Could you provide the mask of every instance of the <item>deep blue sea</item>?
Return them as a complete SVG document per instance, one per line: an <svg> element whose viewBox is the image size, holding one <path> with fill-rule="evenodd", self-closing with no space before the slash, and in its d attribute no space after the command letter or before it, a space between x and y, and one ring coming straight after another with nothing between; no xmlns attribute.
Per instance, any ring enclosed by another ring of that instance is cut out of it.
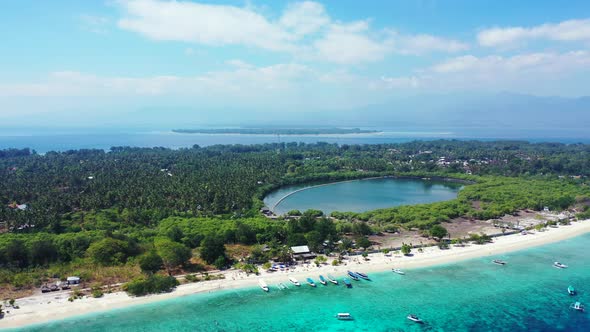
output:
<svg viewBox="0 0 590 332"><path fill-rule="evenodd" d="M509 264L500 266L492 264L489 256L453 264L410 270L403 276L387 272L371 275L373 281L357 281L352 289L332 285L313 288L304 286L281 291L273 284L269 293L262 292L258 287L201 294L118 310L89 315L43 325L25 328L17 331L66 331L70 332L119 331L125 332L146 331L386 331L590 331L590 313L575 311L569 307L575 300L590 305L590 233L570 240L499 256ZM351 321L340 321L333 318L337 312L348 312L355 318ZM411 312L425 320L425 325L418 325L405 318ZM571 267L562 270L552 267L552 261L561 261ZM578 290L578 295L571 296L565 291L570 284Z"/></svg>
<svg viewBox="0 0 590 332"><path fill-rule="evenodd" d="M539 131L509 131L485 130L458 128L433 130L382 128L367 128L384 131L378 134L336 135L290 135L286 136L266 135L249 135L227 134L222 135L208 134L180 134L174 133L169 130L119 129L32 129L0 128L0 149L13 148L31 148L40 153L78 149L100 149L107 150L114 146L153 147L164 147L176 149L195 145L206 146L218 144L255 144L285 142L301 142L310 143L323 142L343 144L369 144L398 143L416 140L450 139L505 140L524 140L536 142L590 143L590 135L576 132L574 136L568 136L561 132Z"/></svg>

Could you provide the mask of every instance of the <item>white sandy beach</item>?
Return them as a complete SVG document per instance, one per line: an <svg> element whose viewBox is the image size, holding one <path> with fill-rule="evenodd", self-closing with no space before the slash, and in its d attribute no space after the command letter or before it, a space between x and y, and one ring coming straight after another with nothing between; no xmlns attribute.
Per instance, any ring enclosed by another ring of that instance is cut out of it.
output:
<svg viewBox="0 0 590 332"><path fill-rule="evenodd" d="M20 327L22 326L67 318L74 316L158 301L203 292L211 292L216 290L257 286L259 278L264 278L273 292L279 282L289 284L288 276L293 276L303 283L306 277L312 277L317 280L317 275L330 273L338 277L343 276L347 270L352 269L367 272L387 271L394 267L404 269L418 268L440 264L445 264L478 257L498 255L509 252L560 241L590 232L590 219L555 228L549 228L542 232L531 232L527 235L516 234L498 237L491 243L484 245L468 245L464 247L452 247L446 250L441 250L436 247L425 248L423 253L418 253L415 248L411 257L393 254L388 257L381 253L369 255L369 260L365 261L361 256L350 257L340 266L325 265L320 267L310 264L299 264L293 270L286 272L262 273L258 276L253 275L247 276L242 272L231 270L225 273L226 279L185 284L170 293L140 297L130 297L124 292L106 294L100 299L88 297L71 302L67 301L69 293L49 293L18 299L19 309L5 308L8 312L0 322L0 328Z"/></svg>

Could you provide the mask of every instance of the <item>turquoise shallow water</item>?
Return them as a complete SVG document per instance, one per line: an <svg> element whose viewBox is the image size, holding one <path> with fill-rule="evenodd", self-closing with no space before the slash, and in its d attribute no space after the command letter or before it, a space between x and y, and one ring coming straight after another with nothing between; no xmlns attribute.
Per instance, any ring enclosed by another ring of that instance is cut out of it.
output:
<svg viewBox="0 0 590 332"><path fill-rule="evenodd" d="M309 209L318 209L328 214L334 211L360 212L402 205L409 205L454 199L462 186L456 183L429 181L431 180L407 179L380 178L340 182L319 186L296 192L276 204L283 196L308 186L290 186L278 189L265 197L264 201L267 206L274 207L274 212L280 215L294 209L302 211Z"/></svg>
<svg viewBox="0 0 590 332"><path fill-rule="evenodd" d="M258 288L242 289L195 295L156 303L85 316L18 330L23 331L126 331L361 331L590 331L590 314L577 312L568 308L575 300L590 305L590 233L567 241L500 256L509 262L507 266L498 266L490 263L490 257L476 259L453 264L406 271L407 275L401 276L388 272L370 275L374 280L354 282L352 290L341 286L320 286L315 289L305 286L281 291L273 284L270 293L264 293ZM338 321L333 316L339 312L349 312L355 317L354 321ZM405 318L408 313L415 313L427 322L423 325L414 324ZM568 264L570 268L562 270L551 267L555 260ZM569 296L565 289L571 284L579 290L578 296Z"/></svg>

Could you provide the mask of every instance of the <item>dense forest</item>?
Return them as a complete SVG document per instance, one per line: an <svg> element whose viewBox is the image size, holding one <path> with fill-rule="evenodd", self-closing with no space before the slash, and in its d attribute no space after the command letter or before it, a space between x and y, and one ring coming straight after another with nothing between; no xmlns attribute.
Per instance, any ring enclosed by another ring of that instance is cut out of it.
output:
<svg viewBox="0 0 590 332"><path fill-rule="evenodd" d="M50 276L63 276L69 273L83 274L86 279L101 282L127 280L144 271L173 273L206 265L225 267L232 262L231 248L247 245L251 262L263 262L265 258L286 256L283 245L307 244L314 250L341 250L331 245L342 239L341 246L351 246L350 236L362 243L365 235L400 228L426 229L459 216L488 220L522 209L565 209L575 204L590 202L590 191L587 178L590 173L590 146L579 144L568 145L551 143L454 141L440 140L381 145L352 145L287 143L277 144L194 147L181 149L115 147L109 151L93 150L51 152L41 155L27 149L0 150L0 284L18 288L39 283ZM297 218L269 220L259 213L264 195L280 186L298 183L323 182L385 175L452 178L469 182L454 200L413 206L404 206L361 213L333 212L330 219L318 211L307 211ZM267 245L271 253L262 253L258 245Z"/></svg>

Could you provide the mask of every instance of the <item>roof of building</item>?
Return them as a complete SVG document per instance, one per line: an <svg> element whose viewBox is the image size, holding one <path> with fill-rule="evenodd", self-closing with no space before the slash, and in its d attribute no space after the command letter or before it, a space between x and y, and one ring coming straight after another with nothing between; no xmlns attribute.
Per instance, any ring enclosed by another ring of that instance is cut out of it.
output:
<svg viewBox="0 0 590 332"><path fill-rule="evenodd" d="M310 252L310 250L308 246L306 245L302 246L297 246L291 247L291 251L292 250L294 254L305 254Z"/></svg>

